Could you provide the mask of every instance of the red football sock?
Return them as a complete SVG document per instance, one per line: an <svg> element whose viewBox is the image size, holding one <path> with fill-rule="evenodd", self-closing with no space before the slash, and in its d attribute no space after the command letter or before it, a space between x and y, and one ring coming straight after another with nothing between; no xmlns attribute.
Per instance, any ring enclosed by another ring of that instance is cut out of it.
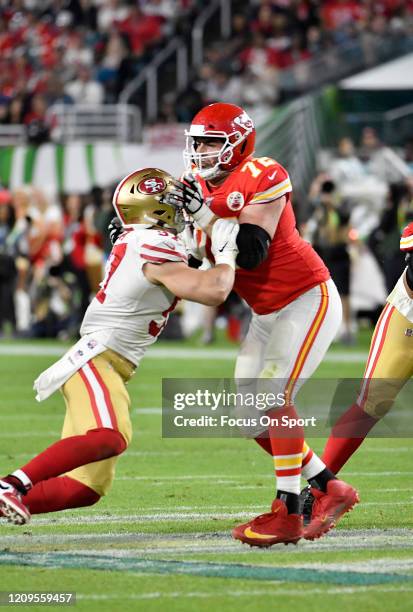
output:
<svg viewBox="0 0 413 612"><path fill-rule="evenodd" d="M293 405L289 405L280 410L273 410L267 413L270 418L274 420L274 424L269 426L269 431L271 447L274 460L275 470L277 481L277 489L288 492L299 494L300 490L300 482L302 454L304 439L304 431L302 426L298 425L287 427L284 423L287 418L289 423L293 423L292 419L298 419L298 415Z"/></svg>
<svg viewBox="0 0 413 612"><path fill-rule="evenodd" d="M332 429L331 433L327 441L323 454L322 459L328 468L336 475L344 465L359 447L369 432L379 420L369 415L356 404L353 404L339 419Z"/></svg>
<svg viewBox="0 0 413 612"><path fill-rule="evenodd" d="M59 511L65 509L82 507L95 504L101 497L92 489L78 481L66 476L62 476L46 480L38 483L24 496L23 501L29 508L31 514L35 514Z"/></svg>
<svg viewBox="0 0 413 612"><path fill-rule="evenodd" d="M268 432L263 433L262 435L267 437L264 437L258 436L255 440L264 450L266 452L272 456L272 451L271 442L268 436Z"/></svg>
<svg viewBox="0 0 413 612"><path fill-rule="evenodd" d="M41 481L62 475L80 466L121 454L126 449L126 442L122 435L119 431L108 428L90 429L86 434L62 439L53 444L19 469L29 478L33 485Z"/></svg>

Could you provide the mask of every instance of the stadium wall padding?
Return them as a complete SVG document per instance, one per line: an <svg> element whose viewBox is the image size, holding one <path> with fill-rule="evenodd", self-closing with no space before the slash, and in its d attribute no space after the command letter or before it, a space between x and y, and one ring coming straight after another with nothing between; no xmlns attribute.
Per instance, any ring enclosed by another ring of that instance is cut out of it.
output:
<svg viewBox="0 0 413 612"><path fill-rule="evenodd" d="M94 186L108 187L127 174L141 167L160 167L178 176L183 171L182 151L180 147L157 148L142 144L121 144L110 142L88 143L74 142L65 145L49 143L35 147L28 145L9 146L0 148L0 184L12 190L28 184L43 188L50 192L68 192L87 193Z"/></svg>

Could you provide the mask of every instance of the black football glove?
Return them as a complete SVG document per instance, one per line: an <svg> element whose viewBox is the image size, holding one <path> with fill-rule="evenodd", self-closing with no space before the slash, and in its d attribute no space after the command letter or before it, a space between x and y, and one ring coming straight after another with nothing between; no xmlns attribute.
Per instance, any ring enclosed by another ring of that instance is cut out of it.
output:
<svg viewBox="0 0 413 612"><path fill-rule="evenodd" d="M123 232L124 230L122 226L121 222L119 218L115 216L111 221L108 226L109 235L112 245L114 245L116 241Z"/></svg>
<svg viewBox="0 0 413 612"><path fill-rule="evenodd" d="M185 176L185 182L177 180L174 181L174 187L172 191L168 196L170 202L176 206L184 209L188 214L193 215L199 211L204 203L204 201L201 188L195 179L191 175Z"/></svg>

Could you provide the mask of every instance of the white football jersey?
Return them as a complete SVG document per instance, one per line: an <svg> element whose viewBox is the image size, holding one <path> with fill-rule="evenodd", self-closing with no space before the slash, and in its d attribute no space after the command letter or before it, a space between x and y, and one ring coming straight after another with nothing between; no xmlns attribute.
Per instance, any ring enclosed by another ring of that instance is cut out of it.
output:
<svg viewBox="0 0 413 612"><path fill-rule="evenodd" d="M163 286L154 285L146 279L142 268L146 262L161 264L165 262L187 262L186 249L181 238L165 231L150 229L132 229L124 232L118 239L113 247L107 263L104 278L100 285L100 289L86 311L80 331L81 337L92 333L94 338L109 348L114 350L137 365L145 352L147 346L153 344L166 324L169 314L174 308L178 299Z"/></svg>

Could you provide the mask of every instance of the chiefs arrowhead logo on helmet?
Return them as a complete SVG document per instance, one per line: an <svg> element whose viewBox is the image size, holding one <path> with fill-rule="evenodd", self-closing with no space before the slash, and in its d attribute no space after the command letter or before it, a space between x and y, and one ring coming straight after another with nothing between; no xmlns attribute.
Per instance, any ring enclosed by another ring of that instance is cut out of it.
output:
<svg viewBox="0 0 413 612"><path fill-rule="evenodd" d="M409 252L413 251L413 222L412 222L403 230L402 235L400 241L400 249L405 252Z"/></svg>

